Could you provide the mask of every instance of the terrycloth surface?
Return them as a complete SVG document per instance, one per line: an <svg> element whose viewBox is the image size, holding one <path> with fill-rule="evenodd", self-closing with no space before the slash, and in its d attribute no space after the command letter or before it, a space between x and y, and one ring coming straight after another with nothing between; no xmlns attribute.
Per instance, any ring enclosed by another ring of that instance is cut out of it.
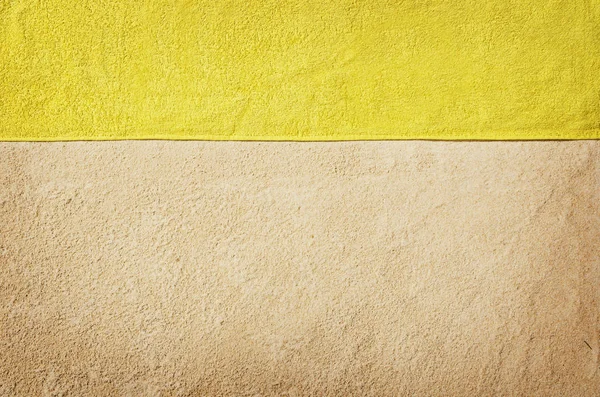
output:
<svg viewBox="0 0 600 397"><path fill-rule="evenodd" d="M600 134L600 6L599 0L361 0L208 0L194 1L6 0L0 2L0 140L111 139L140 138L179 139L245 139L318 140L404 138L487 139L598 138Z"/></svg>
<svg viewBox="0 0 600 397"><path fill-rule="evenodd" d="M0 397L34 396L199 396L440 396L597 397L600 389L600 142L369 142L319 143L185 142L0 143Z"/></svg>

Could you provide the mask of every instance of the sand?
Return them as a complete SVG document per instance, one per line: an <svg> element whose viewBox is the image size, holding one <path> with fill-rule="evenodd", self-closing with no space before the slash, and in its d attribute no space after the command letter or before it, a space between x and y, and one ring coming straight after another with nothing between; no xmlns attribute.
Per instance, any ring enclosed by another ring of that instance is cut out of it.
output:
<svg viewBox="0 0 600 397"><path fill-rule="evenodd" d="M331 143L139 142L0 143L0 396L597 396L600 386L600 142L375 142Z"/></svg>

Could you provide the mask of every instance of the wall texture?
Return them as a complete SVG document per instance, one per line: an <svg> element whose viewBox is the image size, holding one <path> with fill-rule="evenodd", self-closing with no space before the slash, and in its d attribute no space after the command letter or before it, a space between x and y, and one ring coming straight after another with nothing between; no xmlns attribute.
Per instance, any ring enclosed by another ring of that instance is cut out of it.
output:
<svg viewBox="0 0 600 397"><path fill-rule="evenodd" d="M600 142L379 142L323 143L148 142L0 143L0 396L375 396L394 395L437 396L510 395L543 396L594 396L600 389Z"/></svg>

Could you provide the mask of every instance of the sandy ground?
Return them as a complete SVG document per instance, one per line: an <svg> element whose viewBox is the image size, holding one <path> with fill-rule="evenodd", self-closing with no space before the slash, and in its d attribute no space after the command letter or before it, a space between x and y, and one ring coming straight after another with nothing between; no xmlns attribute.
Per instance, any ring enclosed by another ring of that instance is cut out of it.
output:
<svg viewBox="0 0 600 397"><path fill-rule="evenodd" d="M465 396L597 396L600 388L600 143L596 142L452 142L256 143L211 142L0 143L0 396Z"/></svg>

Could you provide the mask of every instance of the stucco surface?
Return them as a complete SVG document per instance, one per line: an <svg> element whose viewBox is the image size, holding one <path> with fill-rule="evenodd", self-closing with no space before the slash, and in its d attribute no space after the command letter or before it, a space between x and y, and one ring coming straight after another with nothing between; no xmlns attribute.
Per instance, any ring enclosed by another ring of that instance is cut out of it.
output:
<svg viewBox="0 0 600 397"><path fill-rule="evenodd" d="M600 142L364 142L327 143L139 142L0 143L0 395L5 396L472 396L476 395L595 396L600 388Z"/></svg>

